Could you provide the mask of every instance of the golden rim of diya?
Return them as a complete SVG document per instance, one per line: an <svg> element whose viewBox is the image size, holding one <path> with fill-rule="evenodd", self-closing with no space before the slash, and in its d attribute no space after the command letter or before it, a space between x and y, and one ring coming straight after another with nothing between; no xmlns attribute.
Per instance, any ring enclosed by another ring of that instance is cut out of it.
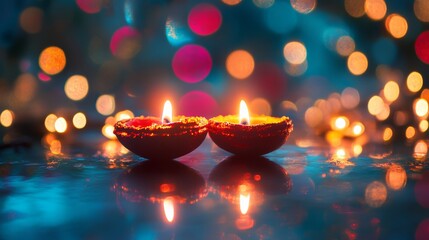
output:
<svg viewBox="0 0 429 240"><path fill-rule="evenodd" d="M124 137L139 137L141 138L151 136L170 136L188 134L192 135L197 134L204 133L207 129L208 120L203 117L191 117L179 116L173 117L173 121L170 123L162 123L159 118L150 116L142 116L133 118L119 121L115 124L114 134Z"/></svg>

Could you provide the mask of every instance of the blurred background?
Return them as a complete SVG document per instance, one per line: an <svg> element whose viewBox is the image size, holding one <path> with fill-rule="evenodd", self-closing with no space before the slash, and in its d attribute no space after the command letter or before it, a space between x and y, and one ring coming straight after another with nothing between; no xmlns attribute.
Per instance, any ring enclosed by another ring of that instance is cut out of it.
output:
<svg viewBox="0 0 429 240"><path fill-rule="evenodd" d="M427 77L429 60L429 1L338 0L330 1L304 0L224 0L213 1L177 0L119 0L23 0L19 1L0 1L0 142L8 144L24 137L44 141L53 153L61 152L61 142L54 139L91 135L114 140L113 125L118 120L141 115L161 116L163 103L167 99L172 101L174 114L199 115L209 118L221 114L238 114L239 99L246 99L251 115L261 114L277 116L287 115L294 121L295 129L289 142L304 148L327 142L334 147L350 143L355 154L362 150L362 146L371 142L386 143L398 141L416 144L417 152L428 152L425 138L429 126L428 117L429 88L424 79Z"/></svg>

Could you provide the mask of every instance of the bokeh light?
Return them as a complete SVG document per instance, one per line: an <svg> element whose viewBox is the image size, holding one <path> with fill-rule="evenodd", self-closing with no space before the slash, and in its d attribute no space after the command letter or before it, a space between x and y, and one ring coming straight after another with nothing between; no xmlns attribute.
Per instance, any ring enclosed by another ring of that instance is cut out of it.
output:
<svg viewBox="0 0 429 240"><path fill-rule="evenodd" d="M18 101L22 103L27 103L31 100L33 99L36 94L37 90L37 86L38 86L36 78L31 74L29 73L24 73L20 75L19 75L15 82L15 85L13 90L13 94Z"/></svg>
<svg viewBox="0 0 429 240"><path fill-rule="evenodd" d="M0 115L0 124L4 127L10 127L12 125L14 118L14 114L11 110L7 109L6 109L2 111Z"/></svg>
<svg viewBox="0 0 429 240"><path fill-rule="evenodd" d="M66 57L64 51L60 48L55 46L52 46L45 48L41 53L39 57L39 65L42 70L47 74L51 75L55 75L59 73L65 68L66 64Z"/></svg>
<svg viewBox="0 0 429 240"><path fill-rule="evenodd" d="M20 15L19 22L21 27L25 32L30 33L32 34L37 33L41 30L43 21L43 12L40 8L34 7L28 7L22 11Z"/></svg>
<svg viewBox="0 0 429 240"><path fill-rule="evenodd" d="M428 101L422 98L420 98L415 100L414 107L415 114L419 117L423 117L428 114L429 104L428 106Z"/></svg>
<svg viewBox="0 0 429 240"><path fill-rule="evenodd" d="M371 115L376 115L382 112L384 106L384 102L382 98L378 96L372 96L368 102L368 110Z"/></svg>
<svg viewBox="0 0 429 240"><path fill-rule="evenodd" d="M425 159L428 151L428 147L427 143L424 140L420 140L416 142L414 148L414 152L413 157L418 160L420 160Z"/></svg>
<svg viewBox="0 0 429 240"><path fill-rule="evenodd" d="M305 14L307 14L311 12L315 9L317 2L316 0L290 0L290 2L293 8L298 12Z"/></svg>
<svg viewBox="0 0 429 240"><path fill-rule="evenodd" d="M414 137L416 132L414 127L413 126L409 126L406 128L405 135L407 139L410 139Z"/></svg>
<svg viewBox="0 0 429 240"><path fill-rule="evenodd" d="M363 134L365 130L365 126L360 122L356 122L352 124L352 131L354 136L358 136Z"/></svg>
<svg viewBox="0 0 429 240"><path fill-rule="evenodd" d="M331 124L332 129L337 130L344 130L349 125L349 121L347 117L343 116L339 116L339 117L334 118Z"/></svg>
<svg viewBox="0 0 429 240"><path fill-rule="evenodd" d="M242 0L222 0L222 2L228 5L232 5L231 6L239 4L241 1Z"/></svg>
<svg viewBox="0 0 429 240"><path fill-rule="evenodd" d="M387 10L387 6L384 0L365 0L365 4L364 6L365 12L370 19L375 20L381 20L386 14Z"/></svg>
<svg viewBox="0 0 429 240"><path fill-rule="evenodd" d="M263 115L270 116L272 112L271 106L268 100L267 100L263 98L256 98L251 101L249 105L250 112L255 115Z"/></svg>
<svg viewBox="0 0 429 240"><path fill-rule="evenodd" d="M193 44L189 44L179 49L175 54L172 61L172 67L175 74L179 79L185 82L190 83L194 83L199 82L206 78L209 74L211 70L212 66L212 60L210 54L204 47L197 45Z"/></svg>
<svg viewBox="0 0 429 240"><path fill-rule="evenodd" d="M202 91L190 91L183 96L180 100L180 113L184 115L191 116L196 116L211 117L217 113L217 103L215 99L210 95Z"/></svg>
<svg viewBox="0 0 429 240"><path fill-rule="evenodd" d="M410 73L407 78L406 84L409 91L414 93L420 91L423 85L423 78L421 74L418 72L414 71Z"/></svg>
<svg viewBox="0 0 429 240"><path fill-rule="evenodd" d="M398 14L392 14L387 17L385 22L385 26L388 32L395 38L401 38L405 36L408 30L408 24L406 19L400 15Z"/></svg>
<svg viewBox="0 0 429 240"><path fill-rule="evenodd" d="M123 60L127 60L133 57L139 52L141 47L140 38L140 33L135 28L128 26L124 26L115 31L110 41L110 50L113 55L118 58Z"/></svg>
<svg viewBox="0 0 429 240"><path fill-rule="evenodd" d="M425 22L429 22L429 1L425 0L414 0L414 11L415 15L420 21Z"/></svg>
<svg viewBox="0 0 429 240"><path fill-rule="evenodd" d="M203 36L207 36L212 34L216 32L220 27L222 23L222 17L221 13L217 8L217 7L211 4L206 3L202 3L197 5L192 8L188 16L188 24L190 28L195 34Z"/></svg>
<svg viewBox="0 0 429 240"><path fill-rule="evenodd" d="M350 72L354 75L361 75L367 70L368 66L368 61L366 56L362 52L356 51L352 53L351 53L348 58L347 63L348 68Z"/></svg>
<svg viewBox="0 0 429 240"><path fill-rule="evenodd" d="M355 43L353 39L349 36L342 36L337 40L336 45L336 50L340 56L348 56L353 52L355 51Z"/></svg>
<svg viewBox="0 0 429 240"><path fill-rule="evenodd" d="M226 68L229 74L235 78L240 79L244 79L250 76L254 70L255 64L253 57L250 53L244 50L236 50L234 51L228 55L226 62Z"/></svg>
<svg viewBox="0 0 429 240"><path fill-rule="evenodd" d="M304 118L307 125L311 127L315 127L321 123L323 119L323 113L321 109L317 107L311 107L306 110Z"/></svg>
<svg viewBox="0 0 429 240"><path fill-rule="evenodd" d="M393 165L389 167L386 173L386 178L385 178L387 186L391 189L396 191L404 188L406 184L407 180L407 174L404 168L399 165L395 164L393 164Z"/></svg>
<svg viewBox="0 0 429 240"><path fill-rule="evenodd" d="M426 120L421 120L419 123L419 128L420 132L426 132L428 130L429 126L429 122Z"/></svg>
<svg viewBox="0 0 429 240"><path fill-rule="evenodd" d="M62 145L60 140L54 139L50 144L50 150L52 154L56 155L61 154L62 150Z"/></svg>
<svg viewBox="0 0 429 240"><path fill-rule="evenodd" d="M127 119L133 118L134 116L133 112L129 110L122 110L124 111L119 111L119 112L115 114L115 121L119 121Z"/></svg>
<svg viewBox="0 0 429 240"><path fill-rule="evenodd" d="M89 88L88 82L86 78L84 76L80 75L73 75L66 81L64 89L66 96L72 100L77 101L81 100L87 95Z"/></svg>
<svg viewBox="0 0 429 240"><path fill-rule="evenodd" d="M275 0L253 0L254 5L260 8L270 8L275 2Z"/></svg>
<svg viewBox="0 0 429 240"><path fill-rule="evenodd" d="M115 100L114 96L110 95L103 95L99 96L96 102L96 108L97 112L101 114L106 116L112 114L115 110Z"/></svg>
<svg viewBox="0 0 429 240"><path fill-rule="evenodd" d="M165 29L165 33L168 41L172 46L179 46L191 41L192 39L186 27L175 20L169 17L166 21Z"/></svg>
<svg viewBox="0 0 429 240"><path fill-rule="evenodd" d="M50 132L54 132L56 131L55 128L55 123L58 118L55 114L49 114L45 119L44 124L46 129Z"/></svg>
<svg viewBox="0 0 429 240"><path fill-rule="evenodd" d="M388 141L392 139L391 138L393 137L393 130L389 127L388 127L384 129L383 134L383 139L384 141Z"/></svg>
<svg viewBox="0 0 429 240"><path fill-rule="evenodd" d="M360 102L360 96L359 92L355 89L350 87L347 87L342 91L340 100L343 107L347 109L352 109L358 106Z"/></svg>
<svg viewBox="0 0 429 240"><path fill-rule="evenodd" d="M390 81L386 83L383 89L383 94L387 101L392 102L393 102L398 99L400 93L400 89L398 84L397 83L393 81Z"/></svg>
<svg viewBox="0 0 429 240"><path fill-rule="evenodd" d="M369 184L366 188L365 193L365 201L369 206L374 208L381 207L385 202L387 198L387 190L384 184L378 181L374 181Z"/></svg>
<svg viewBox="0 0 429 240"><path fill-rule="evenodd" d="M114 126L110 124L105 124L102 128L102 133L106 138L111 139L116 139L116 135L114 133Z"/></svg>
<svg viewBox="0 0 429 240"><path fill-rule="evenodd" d="M356 18L361 17L365 14L365 0L345 0L344 3L345 9L347 13L351 16Z"/></svg>
<svg viewBox="0 0 429 240"><path fill-rule="evenodd" d="M73 117L72 121L75 128L80 129L84 128L86 126L87 122L87 120L85 114L81 112L77 112Z"/></svg>
<svg viewBox="0 0 429 240"><path fill-rule="evenodd" d="M90 14L94 14L99 12L103 3L103 0L76 0L76 3L79 8L86 13Z"/></svg>
<svg viewBox="0 0 429 240"><path fill-rule="evenodd" d="M423 63L428 64L429 64L429 31L425 31L421 33L420 33L415 42L415 51L417 56Z"/></svg>
<svg viewBox="0 0 429 240"><path fill-rule="evenodd" d="M66 132L67 128L67 122L64 117L61 117L57 118L54 125L56 132L61 133L62 133Z"/></svg>
<svg viewBox="0 0 429 240"><path fill-rule="evenodd" d="M289 63L294 64L301 64L306 60L307 56L307 51L305 47L302 43L295 41L293 41L288 43L284 46L283 53L285 58Z"/></svg>

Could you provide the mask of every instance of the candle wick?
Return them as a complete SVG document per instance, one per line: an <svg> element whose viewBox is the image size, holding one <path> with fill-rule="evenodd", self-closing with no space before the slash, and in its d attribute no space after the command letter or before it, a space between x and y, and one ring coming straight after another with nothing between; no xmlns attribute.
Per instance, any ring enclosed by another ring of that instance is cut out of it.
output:
<svg viewBox="0 0 429 240"><path fill-rule="evenodd" d="M241 122L242 125L249 125L248 121L244 119L242 119Z"/></svg>
<svg viewBox="0 0 429 240"><path fill-rule="evenodd" d="M162 122L166 124L167 124L171 122L169 118L164 118Z"/></svg>

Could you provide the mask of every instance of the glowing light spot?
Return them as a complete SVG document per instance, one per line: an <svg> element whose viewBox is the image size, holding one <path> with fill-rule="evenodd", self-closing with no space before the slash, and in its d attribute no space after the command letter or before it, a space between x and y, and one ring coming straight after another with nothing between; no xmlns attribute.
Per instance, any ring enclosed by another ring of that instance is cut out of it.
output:
<svg viewBox="0 0 429 240"><path fill-rule="evenodd" d="M56 139L54 140L50 143L50 149L51 153L56 155L61 154L62 146L61 141L60 141Z"/></svg>
<svg viewBox="0 0 429 240"><path fill-rule="evenodd" d="M429 2L426 0L414 0L414 12L416 16L420 21L425 22L429 22Z"/></svg>
<svg viewBox="0 0 429 240"><path fill-rule="evenodd" d="M86 126L87 120L85 114L81 112L77 112L73 117L72 121L75 128L80 129L84 128Z"/></svg>
<svg viewBox="0 0 429 240"><path fill-rule="evenodd" d="M166 219L169 222L173 222L174 218L174 211L175 213L174 204L174 198L172 197L166 197L163 202L164 212Z"/></svg>
<svg viewBox="0 0 429 240"><path fill-rule="evenodd" d="M115 122L127 119L130 119L134 117L134 115L132 111L128 110L122 110L124 111L119 111L119 112L115 114L115 121L114 121L110 124L114 124Z"/></svg>
<svg viewBox="0 0 429 240"><path fill-rule="evenodd" d="M365 192L365 200L367 204L371 207L375 208L380 207L384 204L387 198L387 190L384 184L378 181L374 181L367 186Z"/></svg>
<svg viewBox="0 0 429 240"><path fill-rule="evenodd" d="M222 0L222 2L228 5L232 5L231 6L239 4L241 1L242 0Z"/></svg>
<svg viewBox="0 0 429 240"><path fill-rule="evenodd" d="M395 38L401 38L405 36L407 32L408 28L408 24L406 19L403 17L397 14L391 14L386 18L385 25L388 32Z"/></svg>
<svg viewBox="0 0 429 240"><path fill-rule="evenodd" d="M417 57L424 63L427 64L429 64L429 31L424 31L418 36L415 42L415 49Z"/></svg>
<svg viewBox="0 0 429 240"><path fill-rule="evenodd" d="M298 110L298 108L296 104L290 101L283 101L282 103L282 107L286 110L291 110L297 112Z"/></svg>
<svg viewBox="0 0 429 240"><path fill-rule="evenodd" d="M34 7L29 7L22 11L20 15L19 22L21 27L25 32L30 33L32 34L37 33L41 30L43 21L43 12L40 8Z"/></svg>
<svg viewBox="0 0 429 240"><path fill-rule="evenodd" d="M421 74L418 72L414 71L410 73L407 78L406 84L409 91L414 93L420 91L423 85L423 78Z"/></svg>
<svg viewBox="0 0 429 240"><path fill-rule="evenodd" d="M332 125L332 129L337 130L344 130L349 125L349 121L347 117L343 116L338 116L340 117L335 118Z"/></svg>
<svg viewBox="0 0 429 240"><path fill-rule="evenodd" d="M390 115L390 108L388 104L384 104L382 107L382 108L381 112L376 115L376 117L379 121L383 121L387 119Z"/></svg>
<svg viewBox="0 0 429 240"><path fill-rule="evenodd" d="M426 132L428 130L429 126L429 122L426 120L422 120L421 122L420 120L419 127L420 132Z"/></svg>
<svg viewBox="0 0 429 240"><path fill-rule="evenodd" d="M405 169L399 165L395 164L391 165L393 166L390 166L386 173L386 178L385 176L386 183L389 188L393 190L400 190L404 188L406 184L407 180L407 175Z"/></svg>
<svg viewBox="0 0 429 240"><path fill-rule="evenodd" d="M308 67L308 65L307 61L305 61L301 64L285 64L285 69L288 74L292 76L299 76L303 74L307 71Z"/></svg>
<svg viewBox="0 0 429 240"><path fill-rule="evenodd" d="M410 126L408 127L407 128L405 134L406 138L409 139L413 138L414 137L416 132L414 127Z"/></svg>
<svg viewBox="0 0 429 240"><path fill-rule="evenodd" d="M288 43L284 46L283 53L285 58L289 63L294 64L301 64L305 61L307 56L307 52L305 47L302 43L294 41Z"/></svg>
<svg viewBox="0 0 429 240"><path fill-rule="evenodd" d="M115 31L110 41L110 50L113 55L119 59L126 60L130 59L136 55L139 51L141 47L140 42L140 33L135 29L129 26L124 26Z"/></svg>
<svg viewBox="0 0 429 240"><path fill-rule="evenodd" d="M57 118L54 125L55 129L58 133L64 133L67 129L67 124L66 120L62 117L58 117L60 118Z"/></svg>
<svg viewBox="0 0 429 240"><path fill-rule="evenodd" d="M421 93L421 98L423 98L427 100L428 102L429 100L429 89L424 89Z"/></svg>
<svg viewBox="0 0 429 240"><path fill-rule="evenodd" d="M389 127L388 127L384 129L383 134L383 140L387 142L388 141L392 138L393 134L393 132L391 128Z"/></svg>
<svg viewBox="0 0 429 240"><path fill-rule="evenodd" d="M274 4L275 0L253 0L254 5L260 8L269 8Z"/></svg>
<svg viewBox="0 0 429 240"><path fill-rule="evenodd" d="M385 96L386 100L390 102L394 102L399 96L400 92L399 85L394 81L390 81L386 83L383 90L384 98Z"/></svg>
<svg viewBox="0 0 429 240"><path fill-rule="evenodd" d="M429 107L427 100L420 98L421 99L417 99L414 104L414 108L416 115L420 117L425 117L423 116L427 115Z"/></svg>
<svg viewBox="0 0 429 240"><path fill-rule="evenodd" d="M191 41L192 39L188 32L186 27L182 25L177 21L171 18L167 18L166 23L166 31L165 31L167 39L170 44L174 46L179 46L183 44Z"/></svg>
<svg viewBox="0 0 429 240"><path fill-rule="evenodd" d="M347 109L352 109L358 106L360 102L360 96L359 92L356 89L349 87L343 90L341 94L341 98L340 98L342 106Z"/></svg>
<svg viewBox="0 0 429 240"><path fill-rule="evenodd" d="M345 150L342 148L339 149L338 148L335 154L335 157L338 158L343 159L347 158L347 154Z"/></svg>
<svg viewBox="0 0 429 240"><path fill-rule="evenodd" d="M89 88L88 82L86 78L84 76L80 75L72 75L66 82L64 88L65 93L69 99L76 101L82 100L87 95Z"/></svg>
<svg viewBox="0 0 429 240"><path fill-rule="evenodd" d="M323 118L323 113L320 108L316 107L309 107L305 113L305 116L304 116L306 124L311 127L315 127L319 125L322 122Z"/></svg>
<svg viewBox="0 0 429 240"><path fill-rule="evenodd" d="M66 64L66 57L64 52L61 48L54 46L50 46L52 47L45 48L41 53L39 57L39 65L40 67L46 74L53 75L60 73L64 68Z"/></svg>
<svg viewBox="0 0 429 240"><path fill-rule="evenodd" d="M10 127L12 125L14 118L14 113L10 110L6 109L2 111L0 115L0 124L5 127Z"/></svg>
<svg viewBox="0 0 429 240"><path fill-rule="evenodd" d="M114 96L110 95L102 95L100 96L99 96L96 102L96 108L99 113L106 116L112 114L115 110L115 100Z"/></svg>
<svg viewBox="0 0 429 240"><path fill-rule="evenodd" d="M368 110L371 115L376 115L382 112L383 109L385 104L382 98L378 96L374 96L372 97L371 97L368 103Z"/></svg>
<svg viewBox="0 0 429 240"><path fill-rule="evenodd" d="M292 7L298 12L305 14L307 14L311 12L315 9L317 2L316 0L290 0Z"/></svg>
<svg viewBox="0 0 429 240"><path fill-rule="evenodd" d="M173 70L176 76L181 80L188 83L194 83L199 82L206 78L209 74L211 70L212 66L212 60L210 54L204 47L197 45L193 44L189 44L179 49L175 54L173 58L172 65Z"/></svg>
<svg viewBox="0 0 429 240"><path fill-rule="evenodd" d="M262 98L256 98L250 102L250 108L252 113L256 115L265 115L270 116L272 112L271 106L269 102L266 99Z"/></svg>
<svg viewBox="0 0 429 240"><path fill-rule="evenodd" d="M355 145L353 145L353 153L355 157L359 156L362 152L363 150L362 146L357 144Z"/></svg>
<svg viewBox="0 0 429 240"><path fill-rule="evenodd" d="M384 0L365 0L365 5L364 5L367 16L373 20L381 20L386 14L387 10L387 6Z"/></svg>
<svg viewBox="0 0 429 240"><path fill-rule="evenodd" d="M426 156L428 151L428 147L427 143L423 140L418 140L420 141L417 141L414 147L414 152L413 157L418 160L423 160Z"/></svg>
<svg viewBox="0 0 429 240"><path fill-rule="evenodd" d="M199 4L192 8L188 16L188 24L190 28L195 34L203 36L207 36L212 34L216 32L220 27L222 23L222 16L220 11L212 4L203 3Z"/></svg>
<svg viewBox="0 0 429 240"><path fill-rule="evenodd" d="M351 16L357 18L363 16L365 13L365 7L364 9L365 4L365 0L345 0L344 3L346 12Z"/></svg>
<svg viewBox="0 0 429 240"><path fill-rule="evenodd" d="M355 136L359 136L359 135L363 134L363 133L365 129L364 125L360 122L355 122L357 123L353 123L352 128L353 133Z"/></svg>
<svg viewBox="0 0 429 240"><path fill-rule="evenodd" d="M226 61L226 68L229 74L235 78L242 80L250 76L252 73L254 69L255 63L252 55L248 52L244 50L236 50L229 54Z"/></svg>
<svg viewBox="0 0 429 240"><path fill-rule="evenodd" d="M200 116L209 117L215 115L217 111L218 106L216 100L210 95L202 91L190 91L183 96L180 100L180 108L183 112L184 115L191 116Z"/></svg>
<svg viewBox="0 0 429 240"><path fill-rule="evenodd" d="M15 84L13 91L13 94L19 102L26 103L33 99L37 91L37 81L35 77L32 74L28 73L23 73L16 79Z"/></svg>
<svg viewBox="0 0 429 240"><path fill-rule="evenodd" d="M55 129L55 123L58 118L55 114L49 114L45 119L44 123L46 128L49 132L53 132L57 131Z"/></svg>
<svg viewBox="0 0 429 240"><path fill-rule="evenodd" d="M336 43L336 50L340 56L349 56L354 50L355 52L355 43L353 39L349 36L343 36L339 38Z"/></svg>
<svg viewBox="0 0 429 240"><path fill-rule="evenodd" d="M341 133L337 131L328 131L328 132L325 137L326 141L332 146L334 146L336 147L340 145L342 141L343 136L342 133Z"/></svg>
<svg viewBox="0 0 429 240"><path fill-rule="evenodd" d="M91 14L98 13L101 9L101 5L102 7L103 0L76 0L76 3L80 9L86 13Z"/></svg>
<svg viewBox="0 0 429 240"><path fill-rule="evenodd" d="M347 63L348 68L350 72L354 75L361 75L367 70L368 66L368 62L367 58L362 52L356 51L352 53L351 53L348 58Z"/></svg>
<svg viewBox="0 0 429 240"><path fill-rule="evenodd" d="M47 82L51 80L51 77L50 76L46 74L41 71L40 71L37 76L38 76L39 79L44 82Z"/></svg>
<svg viewBox="0 0 429 240"><path fill-rule="evenodd" d="M250 194L248 193L246 194L240 194L240 210L241 214L245 215L246 214L247 214L249 208L250 202Z"/></svg>
<svg viewBox="0 0 429 240"><path fill-rule="evenodd" d="M116 135L114 133L114 126L109 124L105 124L102 129L102 133L106 138L111 139L116 139Z"/></svg>

